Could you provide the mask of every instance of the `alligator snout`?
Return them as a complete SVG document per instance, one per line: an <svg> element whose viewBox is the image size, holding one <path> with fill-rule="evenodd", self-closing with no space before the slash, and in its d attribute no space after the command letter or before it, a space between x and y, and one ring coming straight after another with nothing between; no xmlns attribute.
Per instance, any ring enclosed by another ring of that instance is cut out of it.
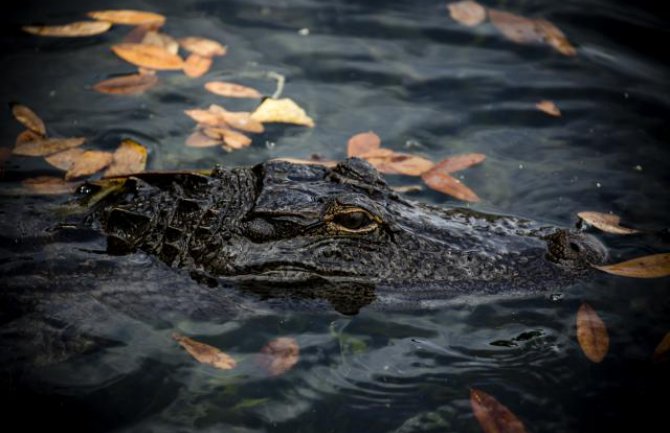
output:
<svg viewBox="0 0 670 433"><path fill-rule="evenodd" d="M547 258L562 265L577 267L586 267L592 264L600 264L604 263L607 257L607 249L598 239L591 235L568 230L558 230L558 231L546 237L548 248Z"/></svg>

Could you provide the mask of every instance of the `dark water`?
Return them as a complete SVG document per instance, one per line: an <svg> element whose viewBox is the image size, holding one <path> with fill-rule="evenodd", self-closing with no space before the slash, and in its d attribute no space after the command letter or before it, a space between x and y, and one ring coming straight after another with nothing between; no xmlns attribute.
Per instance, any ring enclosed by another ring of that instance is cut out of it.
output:
<svg viewBox="0 0 670 433"><path fill-rule="evenodd" d="M516 45L502 38L489 23L470 30L450 20L443 2L433 1L258 1L110 2L21 2L3 16L0 101L21 101L41 114L53 135L88 137L90 148L113 150L123 138L132 137L149 147L150 170L247 165L275 157L346 157L345 142L354 133L374 129L389 148L417 152L435 160L448 155L476 151L489 156L484 165L463 172L462 179L483 198L477 209L518 215L564 226L574 225L578 210L611 211L652 234L629 237L598 235L610 248L611 262L668 250L668 185L670 90L666 48L668 21L657 4L590 0L482 2L487 6L554 21L578 47L577 57L565 57L546 47ZM26 290L21 299L33 304L33 313L22 315L4 297L0 335L4 413L26 426L43 423L70 431L480 432L469 405L469 388L483 389L503 402L534 432L660 431L667 411L668 363L651 363L651 353L670 327L668 280L630 280L602 274L558 292L525 298L471 300L434 310L381 312L365 307L357 316L277 310L255 301L244 314L228 321L226 306L216 312L198 284L146 256L108 257L101 253L105 242L93 233L51 236L44 214L61 199L3 196L0 209L7 233L2 233L0 272L14 275L1 285ZM160 12L168 17L164 31L174 36L203 36L227 43L229 51L204 78L191 80L178 73L161 73L162 83L144 96L114 97L91 92L90 85L109 76L134 71L108 51L129 30L119 25L104 35L80 39L50 39L21 34L18 25L39 22L54 24L79 20L88 10L127 7ZM276 84L265 76L270 70L287 76L284 95L293 98L316 120L316 128L273 126L247 149L227 154L218 149L190 149L183 145L194 124L181 110L220 102L233 111L254 109L255 102L223 99L203 91L203 82L218 79L236 81L272 94ZM611 337L610 351L601 365L588 362L576 342L575 314L582 301L588 301L605 321ZM253 357L267 341L282 336L294 336L300 345L300 361L290 372L271 379L254 367ZM169 338L174 329L221 348L241 361L239 369L223 372L195 363ZM3 188L12 189L22 179L41 174L62 175L38 158L14 158L6 162ZM172 313L160 315L145 303L128 312L132 288L172 300ZM10 146L21 128L3 107L0 140ZM68 334L83 330L90 338L73 358L66 358ZM550 118L532 107L540 99L551 99L563 110L562 118ZM424 190L411 198L435 204L460 204L438 193ZM36 331L35 317L47 317L50 331ZM393 185L413 185L415 179L389 176ZM225 297L231 311L238 300L233 292ZM33 416L13 416L27 409ZM29 346L28 356L15 348Z"/></svg>

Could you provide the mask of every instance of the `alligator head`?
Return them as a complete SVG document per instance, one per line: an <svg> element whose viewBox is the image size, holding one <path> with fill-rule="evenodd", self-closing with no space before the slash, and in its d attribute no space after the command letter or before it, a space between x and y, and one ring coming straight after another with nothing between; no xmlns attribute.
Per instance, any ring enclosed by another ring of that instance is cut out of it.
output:
<svg viewBox="0 0 670 433"><path fill-rule="evenodd" d="M251 168L217 169L207 174L146 174L130 177L97 205L94 215L108 235L108 249L112 254L142 250L156 255L169 264L213 277L255 282L257 288L265 282L290 284L316 278L331 281L359 282L365 285L423 283L451 293L521 291L532 291L572 279L589 271L590 265L603 262L606 252L601 243L591 236L514 217L488 214L462 208L440 208L406 200L393 192L375 169L360 159L351 158L332 168L315 165L300 165L282 161L270 161Z"/></svg>

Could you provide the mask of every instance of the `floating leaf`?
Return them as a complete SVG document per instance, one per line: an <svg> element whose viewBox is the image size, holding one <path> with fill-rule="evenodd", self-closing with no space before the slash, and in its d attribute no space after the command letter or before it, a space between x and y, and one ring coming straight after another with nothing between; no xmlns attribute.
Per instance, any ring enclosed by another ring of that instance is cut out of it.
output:
<svg viewBox="0 0 670 433"><path fill-rule="evenodd" d="M39 176L39 177L23 180L22 185L31 192L42 195L53 195L68 194L73 192L77 186L77 183L66 182L64 179L58 177L44 176Z"/></svg>
<svg viewBox="0 0 670 433"><path fill-rule="evenodd" d="M575 56L577 53L576 49L570 43L565 35L552 23L543 19L539 19L534 22L543 35L544 41L562 54L569 56Z"/></svg>
<svg viewBox="0 0 670 433"><path fill-rule="evenodd" d="M540 19L531 19L505 12L489 9L489 16L493 25L506 37L514 42L522 44L539 44L543 43L551 46L558 51L565 55L572 56L576 54L576 50L568 41L564 34L553 24L546 20Z"/></svg>
<svg viewBox="0 0 670 433"><path fill-rule="evenodd" d="M222 56L226 54L227 48L216 41L199 37L187 37L179 39L179 42L184 49L200 56L205 57Z"/></svg>
<svg viewBox="0 0 670 433"><path fill-rule="evenodd" d="M43 140L44 136L41 135L29 130L25 130L18 134L17 139L16 137L15 145L18 146L24 143L26 143L38 140Z"/></svg>
<svg viewBox="0 0 670 433"><path fill-rule="evenodd" d="M380 148L381 144L381 139L375 132L370 131L368 132L360 133L353 136L348 140L347 147L347 153L348 157L358 157L372 150Z"/></svg>
<svg viewBox="0 0 670 433"><path fill-rule="evenodd" d="M615 264L598 266L594 265L592 266L604 272L616 275L635 278L656 278L670 276L670 253L657 254L641 257Z"/></svg>
<svg viewBox="0 0 670 433"><path fill-rule="evenodd" d="M448 3L447 5L451 18L460 23L471 27L475 26L483 22L486 18L486 8L485 8L476 2L471 0L465 0L463 1Z"/></svg>
<svg viewBox="0 0 670 433"><path fill-rule="evenodd" d="M294 124L313 127L315 122L307 115L305 111L289 98L278 99L268 98L261 103L251 115L253 119L265 123L274 123L272 122Z"/></svg>
<svg viewBox="0 0 670 433"><path fill-rule="evenodd" d="M84 151L78 158L74 159L73 163L69 170L66 172L65 179L70 180L80 177L91 175L101 170L106 167L111 163L113 158L112 153L101 151Z"/></svg>
<svg viewBox="0 0 670 433"><path fill-rule="evenodd" d="M463 201L476 202L481 201L477 194L458 180L447 173L435 167L434 168L425 173L421 176L427 186L437 191L447 194Z"/></svg>
<svg viewBox="0 0 670 433"><path fill-rule="evenodd" d="M670 352L670 332L667 332L663 338L656 348L653 354L653 361L659 361L665 358Z"/></svg>
<svg viewBox="0 0 670 433"><path fill-rule="evenodd" d="M13 153L17 155L30 156L46 156L68 149L82 145L87 139L80 137L78 138L40 138L34 141L19 143L13 148Z"/></svg>
<svg viewBox="0 0 670 433"><path fill-rule="evenodd" d="M56 153L46 157L45 158L46 161L53 166L62 170L67 171L71 169L74 164L75 160L79 158L84 152L84 150L77 148L73 148Z"/></svg>
<svg viewBox="0 0 670 433"><path fill-rule="evenodd" d="M204 126L217 127L225 127L226 123L221 114L215 111L210 109L205 110L203 109L194 109L184 110L184 113L190 117L200 125Z"/></svg>
<svg viewBox="0 0 670 433"><path fill-rule="evenodd" d="M207 73L211 67L212 63L212 59L209 57L204 57L197 54L190 54L186 59L184 63L184 73L188 76L192 78L200 77Z"/></svg>
<svg viewBox="0 0 670 433"><path fill-rule="evenodd" d="M545 113L555 117L560 117L561 115L560 109L558 107L554 102L547 100L543 100L535 104L535 107L539 110Z"/></svg>
<svg viewBox="0 0 670 433"><path fill-rule="evenodd" d="M470 153L466 154L457 155L443 159L434 166L433 170L443 172L449 174L465 169L482 162L486 159L486 155L479 153Z"/></svg>
<svg viewBox="0 0 670 433"><path fill-rule="evenodd" d="M105 32L109 30L112 23L99 21L83 21L62 25L40 26L23 26L22 29L28 33L41 36L54 37L81 37L97 35Z"/></svg>
<svg viewBox="0 0 670 433"><path fill-rule="evenodd" d="M196 131L190 135L187 139L185 144L189 147L200 148L211 147L224 144L222 138L213 138L206 135L201 131Z"/></svg>
<svg viewBox="0 0 670 433"><path fill-rule="evenodd" d="M138 25L131 30L122 40L123 43L141 43L148 32L152 30L152 27L149 25Z"/></svg>
<svg viewBox="0 0 670 433"><path fill-rule="evenodd" d="M264 131L264 127L262 123L251 117L251 113L247 112L231 112L218 105L213 104L209 107L208 111L217 115L228 125L232 127L246 132L261 133Z"/></svg>
<svg viewBox="0 0 670 433"><path fill-rule="evenodd" d="M46 136L46 128L44 123L40 117L36 113L26 106L21 104L12 104L11 107L12 113L16 120L23 124L29 130L41 136Z"/></svg>
<svg viewBox="0 0 670 433"><path fill-rule="evenodd" d="M175 55L179 52L179 44L175 39L168 35L154 30L149 30L151 31L147 31L140 43L146 45L151 45L160 47L164 49L168 52Z"/></svg>
<svg viewBox="0 0 670 433"><path fill-rule="evenodd" d="M391 174L399 174L413 176L419 176L431 169L435 165L432 161L418 156L394 152L393 154L386 158L371 158L368 160L376 169L382 173Z"/></svg>
<svg viewBox="0 0 670 433"><path fill-rule="evenodd" d="M237 364L235 360L227 354L214 347L197 341L177 333L173 333L172 338L177 342L195 359L200 363L210 365L218 369L227 370L235 368Z"/></svg>
<svg viewBox="0 0 670 433"><path fill-rule="evenodd" d="M218 95L227 97L238 98L245 98L260 99L263 95L255 89L245 86L233 83L220 81L213 81L205 84L206 90Z"/></svg>
<svg viewBox="0 0 670 433"><path fill-rule="evenodd" d="M239 132L226 128L205 128L203 131L204 134L214 139L222 140L224 143L224 147L228 150L237 150L248 146L253 142L250 138Z"/></svg>
<svg viewBox="0 0 670 433"><path fill-rule="evenodd" d="M93 11L86 14L90 17L97 20L109 22L113 24L128 25L132 25L136 26L143 25L149 25L159 27L163 25L166 20L165 16L150 12L131 10L105 10L101 11Z"/></svg>
<svg viewBox="0 0 670 433"><path fill-rule="evenodd" d="M590 211L578 212L578 216L587 223L607 233L620 234L630 234L639 233L638 230L628 228L620 226L620 217L616 215Z"/></svg>
<svg viewBox="0 0 670 433"><path fill-rule="evenodd" d="M147 150L142 144L130 139L124 139L117 150L113 153L113 159L110 166L103 175L106 177L126 175L140 173L145 170L147 159Z"/></svg>
<svg viewBox="0 0 670 433"><path fill-rule="evenodd" d="M609 336L605 324L592 307L588 303L583 303L578 310L576 323L577 327L577 339L582 350L588 359L595 363L599 363L603 360L607 353L609 348Z"/></svg>
<svg viewBox="0 0 670 433"><path fill-rule="evenodd" d="M283 161L296 164L303 165L316 165L323 166L329 168L333 168L337 166L338 162L333 160L310 160L294 158L274 158L273 161Z"/></svg>
<svg viewBox="0 0 670 433"><path fill-rule="evenodd" d="M298 362L299 356L299 347L296 340L290 337L280 337L269 342L263 347L257 359L258 365L266 371L270 376L278 376L288 371Z"/></svg>
<svg viewBox="0 0 670 433"><path fill-rule="evenodd" d="M470 401L473 412L482 429L486 433L526 433L526 429L522 422L518 419L514 413L492 396L480 390L475 389L471 389L470 396Z"/></svg>
<svg viewBox="0 0 670 433"><path fill-rule="evenodd" d="M122 43L111 47L114 53L128 62L141 67L160 70L178 70L183 68L183 60L177 55L169 52L161 47L153 45Z"/></svg>
<svg viewBox="0 0 670 433"><path fill-rule="evenodd" d="M94 85L93 89L101 93L126 95L139 94L144 92L158 83L158 79L157 76L149 74L132 74L113 78L102 81Z"/></svg>

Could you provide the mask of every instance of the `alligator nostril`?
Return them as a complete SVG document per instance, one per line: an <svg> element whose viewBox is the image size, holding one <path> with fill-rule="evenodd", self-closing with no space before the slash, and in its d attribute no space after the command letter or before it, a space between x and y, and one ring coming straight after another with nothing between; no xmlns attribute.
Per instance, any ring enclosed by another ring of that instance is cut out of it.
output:
<svg viewBox="0 0 670 433"><path fill-rule="evenodd" d="M577 243L573 242L569 242L569 246L574 252L579 253L581 250L581 248Z"/></svg>

